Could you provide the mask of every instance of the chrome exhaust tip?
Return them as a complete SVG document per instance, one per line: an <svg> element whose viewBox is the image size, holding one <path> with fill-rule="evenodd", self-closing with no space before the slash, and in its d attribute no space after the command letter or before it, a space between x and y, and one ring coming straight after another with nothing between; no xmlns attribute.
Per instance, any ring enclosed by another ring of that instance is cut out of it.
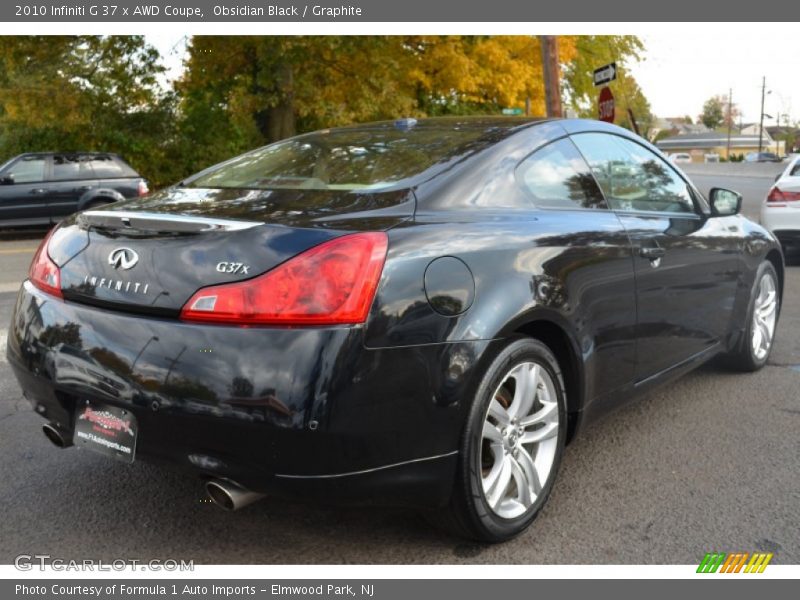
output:
<svg viewBox="0 0 800 600"><path fill-rule="evenodd" d="M59 430L53 425L49 423L45 423L42 428L44 434L52 444L59 448L66 448L72 445L72 441L65 438Z"/></svg>
<svg viewBox="0 0 800 600"><path fill-rule="evenodd" d="M206 493L211 501L222 508L228 511L233 511L244 507L264 497L265 494L251 491L231 481L220 479L213 479L206 482L205 487Z"/></svg>

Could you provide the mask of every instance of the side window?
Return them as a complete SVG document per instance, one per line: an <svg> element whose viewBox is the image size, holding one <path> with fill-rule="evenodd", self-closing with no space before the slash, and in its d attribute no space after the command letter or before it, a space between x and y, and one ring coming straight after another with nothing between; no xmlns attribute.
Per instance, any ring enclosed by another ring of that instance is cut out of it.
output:
<svg viewBox="0 0 800 600"><path fill-rule="evenodd" d="M98 179L107 179L133 177L138 176L128 165L112 156L106 155L94 155L87 158L89 165L94 173L94 177Z"/></svg>
<svg viewBox="0 0 800 600"><path fill-rule="evenodd" d="M533 198L535 204L540 207L551 208L583 208L608 209L607 205L588 166L573 144L567 138L552 143L536 151L520 163L516 170L517 180Z"/></svg>
<svg viewBox="0 0 800 600"><path fill-rule="evenodd" d="M30 156L22 158L15 163L6 171L5 176L13 177L15 183L34 183L43 182L45 178L45 172L46 158L39 156Z"/></svg>
<svg viewBox="0 0 800 600"><path fill-rule="evenodd" d="M94 178L92 171L84 157L80 157L76 155L53 155L53 170L52 179L56 181L90 179Z"/></svg>
<svg viewBox="0 0 800 600"><path fill-rule="evenodd" d="M695 213L695 206L692 194L684 180L662 159L642 146L619 136L599 133L573 135L573 141L586 159L613 209L624 210L682 213Z"/></svg>

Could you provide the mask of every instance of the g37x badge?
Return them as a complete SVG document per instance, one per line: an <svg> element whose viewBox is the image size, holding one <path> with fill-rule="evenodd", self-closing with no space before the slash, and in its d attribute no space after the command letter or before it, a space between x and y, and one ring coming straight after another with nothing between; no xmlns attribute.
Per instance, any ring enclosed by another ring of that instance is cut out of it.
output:
<svg viewBox="0 0 800 600"><path fill-rule="evenodd" d="M247 265L243 263L235 262L228 262L224 261L220 262L216 265L216 269L218 272L232 274L242 274L246 275L249 274L250 265Z"/></svg>

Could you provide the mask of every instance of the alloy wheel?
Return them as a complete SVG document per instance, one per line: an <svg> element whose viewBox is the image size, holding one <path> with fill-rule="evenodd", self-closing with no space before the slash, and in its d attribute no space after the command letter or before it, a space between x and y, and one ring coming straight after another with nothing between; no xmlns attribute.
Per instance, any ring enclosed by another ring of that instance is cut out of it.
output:
<svg viewBox="0 0 800 600"><path fill-rule="evenodd" d="M771 273L767 272L762 277L759 284L757 296L754 303L751 341L753 353L756 359L760 361L764 359L769 352L773 339L777 314L777 296L775 280Z"/></svg>
<svg viewBox="0 0 800 600"><path fill-rule="evenodd" d="M541 493L554 464L558 444L559 412L555 386L548 369L534 362L524 362L512 368L497 388L488 406L483 425L480 458L480 468L484 497L494 513L502 518L511 519L521 516L532 506Z"/></svg>

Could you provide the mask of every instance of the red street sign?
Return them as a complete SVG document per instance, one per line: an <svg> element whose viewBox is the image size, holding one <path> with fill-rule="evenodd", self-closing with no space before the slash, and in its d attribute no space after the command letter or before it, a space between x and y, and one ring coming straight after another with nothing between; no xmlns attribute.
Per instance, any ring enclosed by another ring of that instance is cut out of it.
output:
<svg viewBox="0 0 800 600"><path fill-rule="evenodd" d="M600 92L598 102L599 116L599 120L610 123L614 123L615 113L615 106L614 97L609 87L603 87Z"/></svg>

